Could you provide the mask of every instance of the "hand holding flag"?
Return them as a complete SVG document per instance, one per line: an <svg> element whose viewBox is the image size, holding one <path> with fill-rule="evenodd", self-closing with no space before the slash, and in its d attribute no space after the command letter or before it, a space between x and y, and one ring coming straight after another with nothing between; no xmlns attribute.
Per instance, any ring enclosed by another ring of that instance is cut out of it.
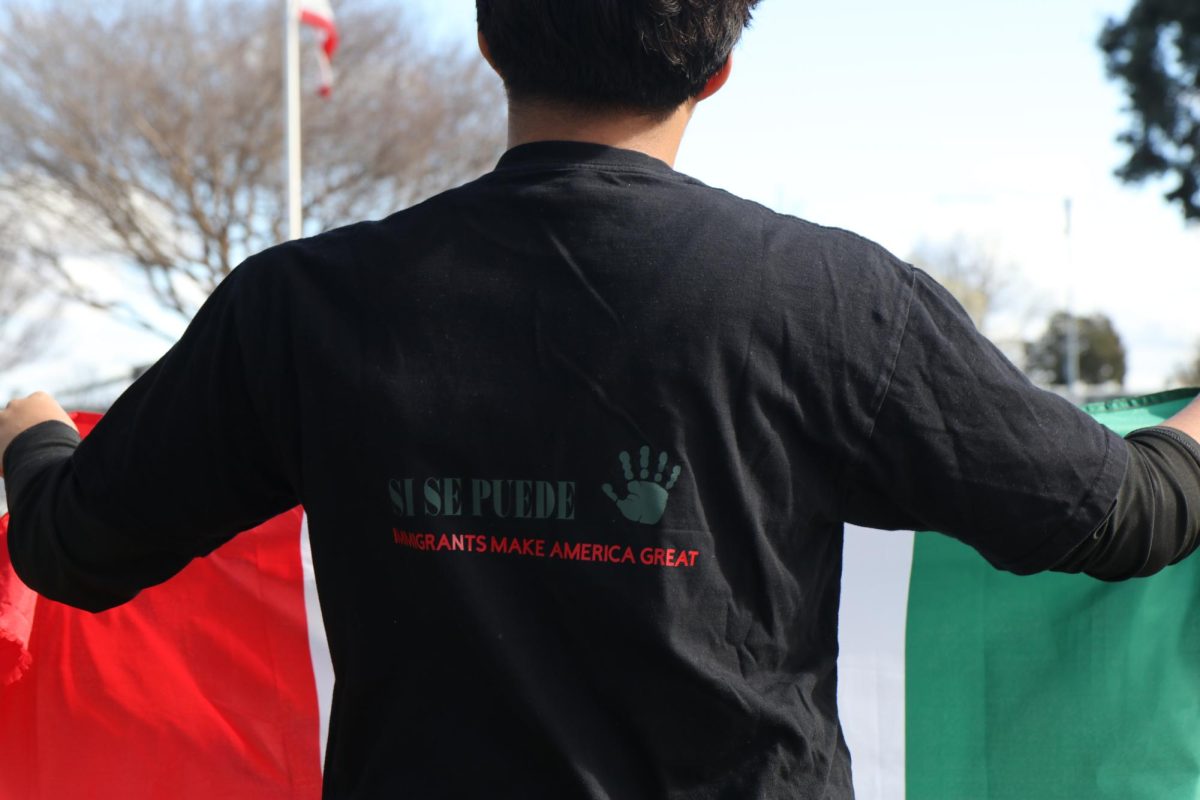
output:
<svg viewBox="0 0 1200 800"><path fill-rule="evenodd" d="M3 477L3 456L14 439L26 430L47 421L60 421L75 428L70 417L49 394L38 392L26 398L9 402L6 408L0 411L0 478Z"/></svg>

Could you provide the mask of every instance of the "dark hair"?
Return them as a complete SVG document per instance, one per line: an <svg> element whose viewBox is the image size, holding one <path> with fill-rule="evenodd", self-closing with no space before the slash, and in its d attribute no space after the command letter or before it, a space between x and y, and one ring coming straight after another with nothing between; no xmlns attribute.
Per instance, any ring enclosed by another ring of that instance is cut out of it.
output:
<svg viewBox="0 0 1200 800"><path fill-rule="evenodd" d="M721 69L747 25L759 0L476 0L478 24L511 98L558 101L584 107L620 107L653 113L668 112L701 92L709 79Z"/></svg>

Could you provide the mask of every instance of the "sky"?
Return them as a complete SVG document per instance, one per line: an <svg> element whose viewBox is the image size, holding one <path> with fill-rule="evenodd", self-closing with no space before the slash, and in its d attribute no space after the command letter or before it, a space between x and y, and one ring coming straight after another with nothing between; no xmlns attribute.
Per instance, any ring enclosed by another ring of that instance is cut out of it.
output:
<svg viewBox="0 0 1200 800"><path fill-rule="evenodd" d="M1111 176L1124 154L1114 139L1126 124L1120 88L1107 81L1096 39L1106 17L1123 15L1132 0L926 0L843 0L837 3L764 0L734 59L733 76L725 89L700 106L675 167L712 185L818 223L854 230L906 259L920 242L940 243L958 237L984 242L1018 277L1014 303L990 331L999 338L1038 335L1045 312L1070 305L1077 313L1107 313L1128 348L1128 391L1157 391L1200 342L1200 229L1187 229L1179 212L1161 199L1165 186L1128 187ZM154 359L167 344L78 309L71 311L72 329L86 333L58 343L43 363L0 377L0 396L42 388L56 390L123 373L129 364ZM429 35L455 46L474 47L474 4L468 0L409 0ZM1072 199L1072 236L1065 237L1064 199ZM343 31L343 47L353 47L353 31Z"/></svg>

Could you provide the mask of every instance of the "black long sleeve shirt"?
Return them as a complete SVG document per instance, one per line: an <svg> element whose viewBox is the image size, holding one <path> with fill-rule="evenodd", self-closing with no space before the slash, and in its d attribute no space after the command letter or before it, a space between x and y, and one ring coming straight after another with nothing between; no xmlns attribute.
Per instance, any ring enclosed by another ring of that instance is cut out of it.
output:
<svg viewBox="0 0 1200 800"><path fill-rule="evenodd" d="M1131 446L1059 398L1034 388L976 331L956 303L932 279L857 236L780 215L695 181L642 154L582 144L544 143L513 149L488 176L393 216L271 249L241 265L215 292L177 346L131 388L79 447L65 427L44 426L16 440L7 455L13 564L34 589L92 610L119 604L254 524L300 502L307 509L319 590L337 681L325 775L327 798L577 798L852 797L848 755L835 714L836 634L842 523L943 531L967 541L997 566L1019 572L1095 566L1115 578L1179 557L1166 537L1129 557L1089 537L1116 542L1140 514L1143 477L1176 473L1154 460L1191 458L1188 444L1155 440L1159 456L1131 456ZM1184 481L1156 495L1194 503L1193 487Z"/></svg>

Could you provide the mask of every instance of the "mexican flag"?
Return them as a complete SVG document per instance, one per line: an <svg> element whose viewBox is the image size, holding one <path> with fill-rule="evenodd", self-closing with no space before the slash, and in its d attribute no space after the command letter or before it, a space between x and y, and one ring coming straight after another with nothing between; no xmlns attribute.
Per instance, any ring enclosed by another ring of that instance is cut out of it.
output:
<svg viewBox="0 0 1200 800"><path fill-rule="evenodd" d="M1083 576L1047 575L1021 578L995 571L967 547L940 535L847 530L841 616L840 711L853 759L858 800L1184 800L1200 793L1200 556L1149 578L1112 586ZM303 513L299 508L239 537L124 606L93 616L35 596L11 571L0 517L0 799L189 800L316 800L320 795L321 765L333 680L314 584ZM1120 433L1155 424L1178 411L1195 393L1189 390L1092 406L1086 410ZM85 434L96 418L76 416Z"/></svg>
<svg viewBox="0 0 1200 800"><path fill-rule="evenodd" d="M1150 578L1111 585L1082 576L1048 574L1022 578L994 570L968 547L941 535L851 530L847 531L842 611L839 705L852 754L858 800L1192 800L1200 795L1200 558L1190 559ZM1196 393L1190 390L1087 406L1087 411L1120 434L1158 423L1180 410Z"/></svg>

